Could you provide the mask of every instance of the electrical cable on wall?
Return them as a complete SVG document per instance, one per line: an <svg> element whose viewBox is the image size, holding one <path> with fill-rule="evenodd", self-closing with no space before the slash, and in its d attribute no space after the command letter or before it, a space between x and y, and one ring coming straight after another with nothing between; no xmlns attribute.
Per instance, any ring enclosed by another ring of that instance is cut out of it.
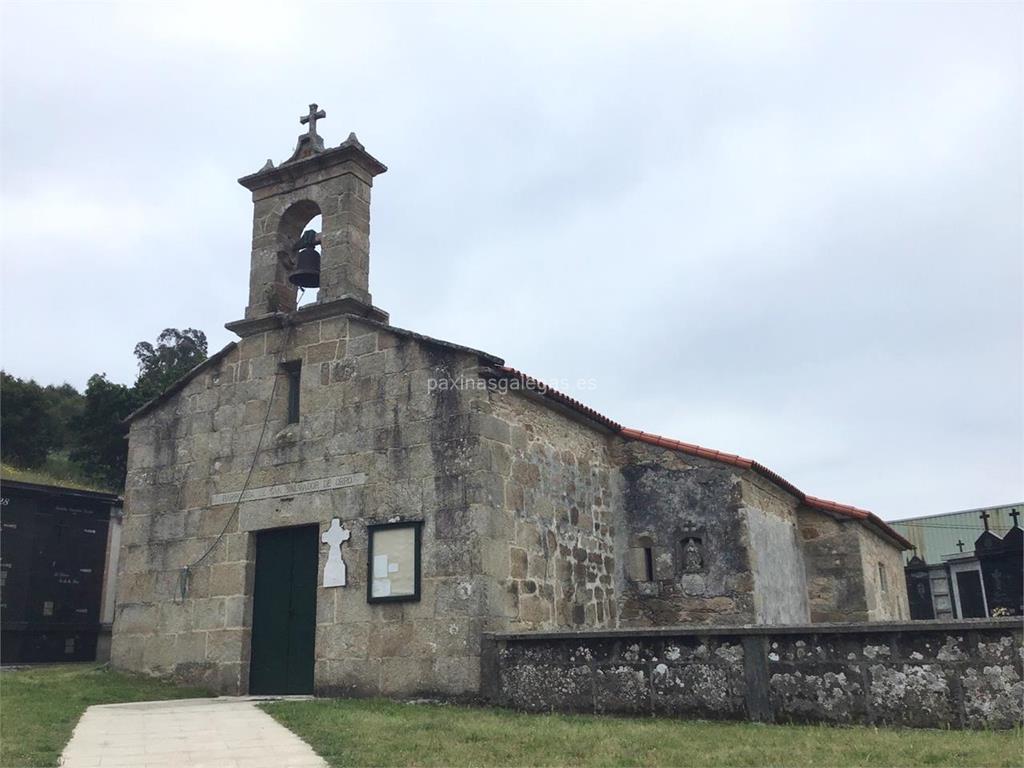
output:
<svg viewBox="0 0 1024 768"><path fill-rule="evenodd" d="M178 583L178 593L174 598L175 602L183 602L187 597L189 580L192 569L202 563L213 551L225 535L228 529L238 514L241 502L247 489L259 455L270 419L280 376L275 369L273 385L262 426L259 439L242 487L231 514L219 534L204 554L194 561L180 569ZM288 320L288 329L282 344L280 355L278 362L278 368L284 363L288 348L295 326Z"/></svg>

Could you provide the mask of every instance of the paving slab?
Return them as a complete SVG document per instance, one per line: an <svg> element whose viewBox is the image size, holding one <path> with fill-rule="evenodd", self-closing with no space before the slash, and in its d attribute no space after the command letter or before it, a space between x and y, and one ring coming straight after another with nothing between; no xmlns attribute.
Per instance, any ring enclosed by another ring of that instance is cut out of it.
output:
<svg viewBox="0 0 1024 768"><path fill-rule="evenodd" d="M327 768L327 764L311 747L256 706L256 702L268 699L256 697L222 697L214 698L90 706L83 714L61 756L60 765L64 768Z"/></svg>

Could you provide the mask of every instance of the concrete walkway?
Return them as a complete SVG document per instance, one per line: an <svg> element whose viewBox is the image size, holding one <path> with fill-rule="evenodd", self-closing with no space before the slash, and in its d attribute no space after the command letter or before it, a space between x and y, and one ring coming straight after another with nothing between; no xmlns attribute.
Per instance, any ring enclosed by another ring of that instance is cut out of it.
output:
<svg viewBox="0 0 1024 768"><path fill-rule="evenodd" d="M304 742L256 706L257 698L216 698L90 706L84 713L61 757L61 767L70 768L326 768L326 763Z"/></svg>

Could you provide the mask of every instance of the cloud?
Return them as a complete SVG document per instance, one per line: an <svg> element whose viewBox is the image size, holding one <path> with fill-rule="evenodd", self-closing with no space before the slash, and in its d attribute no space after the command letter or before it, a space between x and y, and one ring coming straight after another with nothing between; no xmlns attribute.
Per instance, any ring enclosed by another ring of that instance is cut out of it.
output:
<svg viewBox="0 0 1024 768"><path fill-rule="evenodd" d="M1022 389L1021 80L1019 5L707 4L525 6L314 4L174 5L4 6L2 155L2 365L20 375L81 384L96 370L126 381L134 378L133 344L169 326L204 328L215 348L232 338L222 325L241 316L246 301L251 202L234 180L290 153L308 102L327 108L324 136L336 144L352 130L391 169L374 186L370 291L396 324L493 352L543 379L595 379L596 389L574 393L622 423L758 458L809 491L898 516L1018 500L1024 494Z"/></svg>

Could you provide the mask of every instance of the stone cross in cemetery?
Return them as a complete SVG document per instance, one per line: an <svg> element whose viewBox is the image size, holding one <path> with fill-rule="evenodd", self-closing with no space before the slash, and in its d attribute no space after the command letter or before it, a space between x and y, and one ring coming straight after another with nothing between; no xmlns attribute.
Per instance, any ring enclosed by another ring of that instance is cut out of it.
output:
<svg viewBox="0 0 1024 768"><path fill-rule="evenodd" d="M986 530L976 539L975 548L981 569L985 600L990 615L1021 615L1024 611L1024 565L1021 560L1024 555L1024 535L1017 523L1018 514L1015 509L1010 513L1014 523L1010 530L1001 537L990 530L988 521L989 513L984 510L980 515Z"/></svg>
<svg viewBox="0 0 1024 768"><path fill-rule="evenodd" d="M324 569L323 586L328 587L345 586L347 573L346 566L341 556L341 544L350 538L350 532L342 527L338 518L333 518L329 528L321 537L322 542L329 545L328 559Z"/></svg>

